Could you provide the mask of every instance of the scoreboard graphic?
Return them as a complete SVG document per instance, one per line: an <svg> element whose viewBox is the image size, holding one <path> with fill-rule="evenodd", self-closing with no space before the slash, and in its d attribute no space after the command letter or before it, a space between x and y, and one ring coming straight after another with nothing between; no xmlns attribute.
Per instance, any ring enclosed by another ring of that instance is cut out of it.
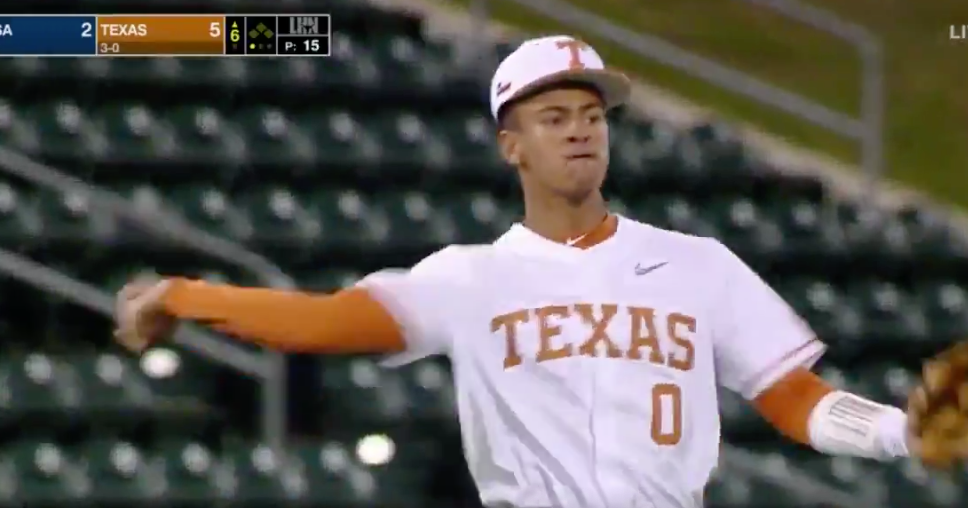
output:
<svg viewBox="0 0 968 508"><path fill-rule="evenodd" d="M329 56L331 51L332 20L328 14L301 14L294 15L0 15L0 57L30 56L35 57L139 57L162 56L180 57L243 56Z"/></svg>

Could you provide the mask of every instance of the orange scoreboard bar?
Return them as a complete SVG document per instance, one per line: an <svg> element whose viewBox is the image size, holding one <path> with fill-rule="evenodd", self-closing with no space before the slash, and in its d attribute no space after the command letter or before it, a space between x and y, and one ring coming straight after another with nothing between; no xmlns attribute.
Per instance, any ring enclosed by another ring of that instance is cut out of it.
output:
<svg viewBox="0 0 968 508"><path fill-rule="evenodd" d="M0 15L0 57L135 57L168 56L173 57L210 56L330 56L332 27L329 14L271 15Z"/></svg>

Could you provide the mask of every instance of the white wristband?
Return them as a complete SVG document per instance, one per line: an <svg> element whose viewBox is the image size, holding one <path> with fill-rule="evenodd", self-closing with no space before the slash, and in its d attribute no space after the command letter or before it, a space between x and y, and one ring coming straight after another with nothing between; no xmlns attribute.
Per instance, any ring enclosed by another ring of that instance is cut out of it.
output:
<svg viewBox="0 0 968 508"><path fill-rule="evenodd" d="M877 403L843 391L835 391L821 399L811 413L809 421L809 435L812 446L817 450L826 453L838 455L846 455L885 460L908 455L906 414L898 408Z"/></svg>

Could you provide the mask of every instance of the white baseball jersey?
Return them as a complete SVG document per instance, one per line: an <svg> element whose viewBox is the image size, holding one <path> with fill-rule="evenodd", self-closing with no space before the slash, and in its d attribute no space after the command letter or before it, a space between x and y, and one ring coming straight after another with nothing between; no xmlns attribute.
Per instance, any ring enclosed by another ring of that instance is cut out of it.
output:
<svg viewBox="0 0 968 508"><path fill-rule="evenodd" d="M445 247L406 272L378 272L361 281L393 313L404 328L409 351L388 361L401 363L437 353L451 357L465 455L485 505L527 508L633 507L700 508L703 489L717 463L720 440L717 383L751 398L796 366L813 364L825 348L793 310L748 267L718 241L671 232L620 217L616 235L585 251L548 240L517 224L492 245Z"/></svg>

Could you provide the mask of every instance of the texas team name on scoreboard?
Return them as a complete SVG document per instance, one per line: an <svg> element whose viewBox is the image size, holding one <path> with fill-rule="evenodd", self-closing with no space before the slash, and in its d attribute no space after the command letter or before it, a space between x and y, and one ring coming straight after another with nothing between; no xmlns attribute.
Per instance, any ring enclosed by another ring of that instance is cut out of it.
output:
<svg viewBox="0 0 968 508"><path fill-rule="evenodd" d="M0 57L20 56L57 57L114 56L213 56L232 55L329 56L331 49L331 18L328 14L281 15L58 15L52 16L30 15L0 15Z"/></svg>

